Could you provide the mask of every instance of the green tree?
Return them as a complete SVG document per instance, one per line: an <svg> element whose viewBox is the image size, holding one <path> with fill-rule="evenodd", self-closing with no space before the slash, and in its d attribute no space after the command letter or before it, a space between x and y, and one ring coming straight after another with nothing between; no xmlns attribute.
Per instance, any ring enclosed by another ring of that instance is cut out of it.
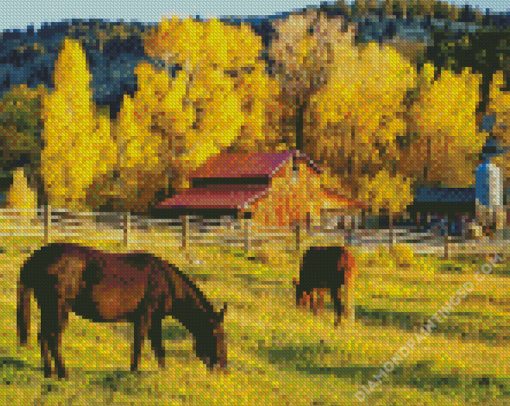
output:
<svg viewBox="0 0 510 406"><path fill-rule="evenodd" d="M43 146L41 135L43 127L42 111L44 98L46 94L45 86L40 85L35 89L29 88L25 85L20 85L12 88L4 94L0 102L0 126L2 135L0 139L0 167L5 171L12 171L19 167L24 166L29 186L32 190L36 192L39 206L46 204L47 198L41 173L41 153Z"/></svg>

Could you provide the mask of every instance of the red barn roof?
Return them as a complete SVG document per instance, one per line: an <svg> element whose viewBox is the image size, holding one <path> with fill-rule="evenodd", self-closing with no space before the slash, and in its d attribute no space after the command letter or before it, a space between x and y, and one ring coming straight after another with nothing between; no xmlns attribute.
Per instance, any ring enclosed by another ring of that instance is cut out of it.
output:
<svg viewBox="0 0 510 406"><path fill-rule="evenodd" d="M321 173L320 169L311 161L307 155L294 151L277 153L224 153L214 156L191 174L190 179L225 178L225 183L187 189L183 193L168 199L156 205L156 209L241 209L245 208L258 199L267 194L268 190L271 186L269 181L281 167L294 157L304 159L317 173ZM267 184L227 184L228 179L244 178L248 179L265 177L269 180ZM354 207L363 207L363 204L341 196L328 194L328 198L333 198L343 206Z"/></svg>
<svg viewBox="0 0 510 406"><path fill-rule="evenodd" d="M190 188L183 193L168 199L160 203L156 207L160 209L240 209L265 195L271 185L215 185L210 187L200 188Z"/></svg>
<svg viewBox="0 0 510 406"><path fill-rule="evenodd" d="M318 172L320 172L316 165L310 160L306 154L301 154L295 151L290 152L272 153L225 153L219 154L211 158L205 163L191 174L190 178L194 179L201 178L237 178L272 177L280 167L293 157L306 159L310 165Z"/></svg>

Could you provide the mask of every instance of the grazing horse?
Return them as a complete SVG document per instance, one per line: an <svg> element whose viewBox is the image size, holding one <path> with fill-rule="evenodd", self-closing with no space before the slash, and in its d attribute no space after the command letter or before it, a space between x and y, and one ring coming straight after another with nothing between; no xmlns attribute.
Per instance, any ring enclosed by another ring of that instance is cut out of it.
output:
<svg viewBox="0 0 510 406"><path fill-rule="evenodd" d="M300 276L298 282L294 277L294 285L296 289L296 305L301 305L305 302L309 302L313 308L315 314L317 314L317 300L314 300L313 290L317 290L320 295L319 306L323 306L323 295L325 289L329 290L334 304L334 309L337 316L335 327L340 324L341 318L344 314L348 317L349 311L348 307L349 305L348 297L350 289L351 279L356 266L354 258L345 248L341 247L332 246L330 247L310 247L303 257L300 269ZM346 298L347 306L344 306L341 301L341 286L346 284Z"/></svg>
<svg viewBox="0 0 510 406"><path fill-rule="evenodd" d="M141 252L125 254L108 253L71 243L53 243L35 251L22 267L17 292L17 333L22 346L26 345L30 328L30 296L32 290L41 312L41 328L38 335L44 366L44 377L52 377L50 351L55 361L55 368L59 378L67 377L60 351L60 344L70 311L94 322L115 322L126 321L134 324L134 340L130 371L137 371L145 336L149 338L153 350L161 368L165 367L165 352L162 342L162 321L168 314L178 320L188 329L195 339L194 348L197 356L211 369L217 364L225 368L227 361L227 353L223 322L226 306L219 312L215 312L213 307L194 283L176 267L151 254Z"/></svg>

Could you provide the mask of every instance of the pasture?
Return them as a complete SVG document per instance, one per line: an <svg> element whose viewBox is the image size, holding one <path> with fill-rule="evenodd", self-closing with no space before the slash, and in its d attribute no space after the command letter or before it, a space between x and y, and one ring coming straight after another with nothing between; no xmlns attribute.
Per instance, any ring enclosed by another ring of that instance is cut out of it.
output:
<svg viewBox="0 0 510 406"><path fill-rule="evenodd" d="M405 247L368 252L360 248L351 248L359 267L354 289L356 320L333 329L333 305L327 294L325 308L317 317L309 310L296 308L292 278L299 275L299 254L265 247L264 254L249 260L241 250L217 247L203 248L192 247L186 252L141 246L132 249L149 251L174 264L191 277L217 309L226 301L229 308L224 324L228 343L229 371L211 373L194 354L191 335L177 322L168 317L163 324L163 336L167 354L165 371L160 371L147 341L143 348L139 373L129 373L132 336L132 325L117 323L94 323L71 314L61 346L69 375L69 380L44 379L36 331L39 327L39 313L32 298L32 329L28 348L18 350L16 332L16 285L21 265L34 249L40 246L40 240L3 238L0 256L0 322L2 326L0 345L0 403L14 405L216 405L381 405L397 404L420 405L510 405L510 373L507 347L510 343L510 299L509 288L510 264L503 255L503 263L494 266L483 282L479 282L440 324L381 380L361 403L354 395L369 384L396 352L419 333L421 328L465 282L475 282L475 273L489 259L474 255L447 260L434 256L412 256ZM72 240L105 250L126 252L114 244Z"/></svg>

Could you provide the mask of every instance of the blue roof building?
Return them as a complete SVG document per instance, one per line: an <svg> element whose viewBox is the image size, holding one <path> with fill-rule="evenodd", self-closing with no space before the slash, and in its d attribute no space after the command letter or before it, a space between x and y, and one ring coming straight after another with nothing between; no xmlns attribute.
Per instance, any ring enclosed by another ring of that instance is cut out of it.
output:
<svg viewBox="0 0 510 406"><path fill-rule="evenodd" d="M418 222L418 214L433 214L447 216L450 222L453 218L459 218L466 215L470 218L476 218L476 209L477 199L479 204L490 206L503 204L503 183L500 169L490 163L490 159L505 152L505 149L499 147L496 139L491 136L489 136L485 145L482 150L481 158L482 162L476 172L476 184L474 188L450 188L446 187L438 188L431 188L425 187L417 189L413 203L408 208L409 213L415 216ZM496 122L494 116L486 116L483 121L481 129L485 131L491 131Z"/></svg>

